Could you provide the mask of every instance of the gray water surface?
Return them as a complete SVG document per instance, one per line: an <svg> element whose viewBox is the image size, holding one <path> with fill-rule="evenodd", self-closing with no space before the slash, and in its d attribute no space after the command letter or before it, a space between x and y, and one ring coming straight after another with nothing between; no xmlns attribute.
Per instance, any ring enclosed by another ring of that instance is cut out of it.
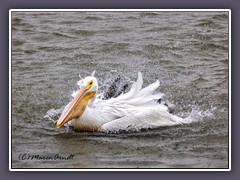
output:
<svg viewBox="0 0 240 180"><path fill-rule="evenodd" d="M12 155L12 168L19 168L228 168L228 72L229 68L228 49L228 12L222 12L12 12ZM71 99L71 93L78 88L76 83L79 79L79 74L84 77L90 74L94 69L102 92L111 79L119 75L128 81L136 81L138 71L142 72L145 86L159 79L161 85L158 91L165 93L167 99L176 105L175 114L184 117L194 114L201 118L192 124L174 126L136 132L125 132L117 134L109 134L97 132L77 132L67 128L56 129L53 121L45 118L49 111L57 111L67 104ZM67 160L43 160L35 158L30 160L18 158L25 153L29 155L52 156L56 154L66 157L73 154L73 159Z"/></svg>

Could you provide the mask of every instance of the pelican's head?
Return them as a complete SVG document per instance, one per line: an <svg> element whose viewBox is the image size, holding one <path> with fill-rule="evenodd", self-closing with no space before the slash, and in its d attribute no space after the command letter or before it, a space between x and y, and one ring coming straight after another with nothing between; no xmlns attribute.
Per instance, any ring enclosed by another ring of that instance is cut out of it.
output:
<svg viewBox="0 0 240 180"><path fill-rule="evenodd" d="M79 81L78 84L80 86L80 90L78 91L76 95L69 104L68 104L63 112L60 117L56 125L57 129L58 128L62 126L69 121L82 115L89 102L92 104L96 96L96 93L98 89L98 83L96 78L92 76L89 76L84 79Z"/></svg>

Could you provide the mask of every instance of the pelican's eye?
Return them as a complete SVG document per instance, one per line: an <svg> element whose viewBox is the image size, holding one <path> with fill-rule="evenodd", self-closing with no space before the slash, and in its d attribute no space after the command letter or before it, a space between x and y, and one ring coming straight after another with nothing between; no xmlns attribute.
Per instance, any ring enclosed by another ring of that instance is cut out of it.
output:
<svg viewBox="0 0 240 180"><path fill-rule="evenodd" d="M89 89L90 89L93 83L92 79L91 82L90 80L86 88Z"/></svg>

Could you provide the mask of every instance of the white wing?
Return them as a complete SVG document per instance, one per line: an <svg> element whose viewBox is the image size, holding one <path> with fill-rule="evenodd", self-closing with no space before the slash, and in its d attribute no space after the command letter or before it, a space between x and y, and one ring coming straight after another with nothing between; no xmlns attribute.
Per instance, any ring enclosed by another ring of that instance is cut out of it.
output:
<svg viewBox="0 0 240 180"><path fill-rule="evenodd" d="M141 129L155 128L157 127L166 126L170 126L184 123L188 123L185 120L168 112L164 110L161 110L157 107L145 107L143 111L143 108L140 112L126 116L123 117L107 123L101 126L100 131L109 132L117 132L121 130L132 131L137 131Z"/></svg>

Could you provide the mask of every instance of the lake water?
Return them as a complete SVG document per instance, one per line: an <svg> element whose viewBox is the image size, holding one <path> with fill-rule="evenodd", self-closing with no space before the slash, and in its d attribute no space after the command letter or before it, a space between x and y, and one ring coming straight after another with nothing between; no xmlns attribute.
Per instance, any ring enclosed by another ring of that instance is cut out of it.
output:
<svg viewBox="0 0 240 180"><path fill-rule="evenodd" d="M228 108L229 104L228 87L229 70L228 37L228 12L12 12L12 158L12 168L228 168ZM71 100L71 93L78 88L76 83L79 79L79 73L83 78L95 71L101 87L100 91L104 90L110 80L120 75L127 81L136 81L138 71L142 72L145 86L159 79L161 86L158 90L166 94L166 98L176 105L175 114L184 117L194 114L199 117L198 121L190 124L146 130L138 132L110 134L97 132L77 132L67 128L56 129L53 121L46 118L52 113L56 113ZM41 160L46 156L54 157L56 153L65 158L72 154L74 158L67 160ZM33 155L39 155L39 158L24 160L25 152L27 157Z"/></svg>

